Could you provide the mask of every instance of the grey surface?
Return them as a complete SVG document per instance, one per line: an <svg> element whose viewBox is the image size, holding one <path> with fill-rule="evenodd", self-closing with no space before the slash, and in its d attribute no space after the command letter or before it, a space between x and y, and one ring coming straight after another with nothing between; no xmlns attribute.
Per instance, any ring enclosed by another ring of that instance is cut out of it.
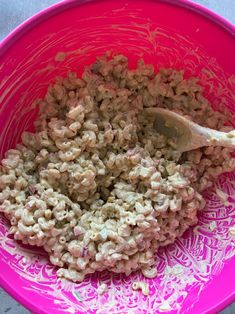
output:
<svg viewBox="0 0 235 314"><path fill-rule="evenodd" d="M51 5L61 1L55 0L0 0L0 41L13 29L23 21L37 12ZM194 0L194 2L201 4L213 10L221 15L235 24L235 0ZM0 288L0 314L8 313L9 314L28 314L31 313L20 305L5 292ZM221 314L235 314L235 303L228 307L228 308L221 312Z"/></svg>

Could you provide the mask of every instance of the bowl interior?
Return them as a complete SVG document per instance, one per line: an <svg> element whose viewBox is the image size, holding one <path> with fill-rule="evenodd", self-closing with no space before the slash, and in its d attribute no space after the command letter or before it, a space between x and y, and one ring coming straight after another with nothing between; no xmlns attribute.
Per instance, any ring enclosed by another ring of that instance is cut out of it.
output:
<svg viewBox="0 0 235 314"><path fill-rule="evenodd" d="M208 98L216 109L226 106L231 113L230 123L235 124L234 119L235 65L234 61L235 49L234 37L221 21L215 22L211 16L184 2L166 1L126 1L95 1L97 2L77 1L70 1L55 6L18 29L1 47L0 84L0 157L4 157L4 152L18 143L23 130L33 130L33 122L36 116L35 101L45 95L48 85L52 83L55 77L64 76L70 70L82 73L85 66L107 51L122 53L129 57L131 68L138 58L142 58L147 62L154 64L157 70L161 67L169 67L185 70L185 76L198 76ZM235 239L228 230L235 225L235 173L223 174L205 194L207 209L199 215L199 224L185 233L176 243L160 250L157 254L158 277L154 280L144 279L138 272L128 277L104 272L98 273L86 278L84 282L76 284L56 278L54 266L50 265L44 252L27 247L15 242L8 233L8 222L0 216L0 283L16 298L35 312L46 313L95 313L97 309L101 313L159 313L164 311L171 313L202 313L211 309L234 297L233 284L230 279L235 273ZM137 280L149 281L151 294L147 298L139 293L132 292L131 283ZM96 290L100 282L106 282L109 288L109 293L102 296L97 295ZM226 204L219 195L218 190L230 196ZM217 228L212 231L211 224L214 220Z"/></svg>

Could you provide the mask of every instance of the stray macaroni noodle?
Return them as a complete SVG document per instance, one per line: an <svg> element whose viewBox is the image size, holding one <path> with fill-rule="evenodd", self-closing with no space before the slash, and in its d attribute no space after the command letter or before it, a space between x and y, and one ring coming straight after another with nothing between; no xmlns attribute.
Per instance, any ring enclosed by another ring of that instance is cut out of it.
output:
<svg viewBox="0 0 235 314"><path fill-rule="evenodd" d="M147 283L140 281L135 281L134 283L133 281L132 288L134 290L141 290L142 294L146 296L150 295L149 294L149 287L148 283Z"/></svg>
<svg viewBox="0 0 235 314"><path fill-rule="evenodd" d="M205 203L201 192L212 185L217 176L224 172L235 170L235 161L229 148L207 147L181 154L174 149L174 145L165 136L155 133L153 125L154 121L143 113L144 108L157 106L169 109L185 116L202 125L222 131L227 118L225 114L213 111L209 103L202 95L202 89L195 78L184 79L183 72L170 69L160 69L156 74L153 65L149 65L139 60L136 69L128 69L128 59L122 55L100 57L92 66L86 68L81 78L77 77L76 73L69 72L66 78L57 80L55 84L49 88L44 100L40 104L40 113L35 123L36 133L24 132L22 136L22 143L7 151L0 167L0 209L10 221L11 226L10 230L15 239L27 244L43 247L48 253L51 263L58 266L57 276L81 283L86 275L105 270L128 275L139 269L148 278L154 278L157 274L155 267L155 254L158 248L172 243L190 227L197 223L197 212L205 207ZM142 289L146 295L148 288L137 282L133 289Z"/></svg>

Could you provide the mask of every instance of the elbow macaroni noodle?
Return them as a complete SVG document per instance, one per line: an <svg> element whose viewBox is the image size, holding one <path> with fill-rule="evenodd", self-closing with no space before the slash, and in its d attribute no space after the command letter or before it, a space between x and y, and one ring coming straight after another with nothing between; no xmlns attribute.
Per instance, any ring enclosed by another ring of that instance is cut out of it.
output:
<svg viewBox="0 0 235 314"><path fill-rule="evenodd" d="M157 275L154 254L158 248L173 242L191 226L197 224L197 212L206 205L201 192L212 184L213 180L221 173L235 169L235 161L228 148L214 147L203 148L180 155L174 148L174 143L154 131L153 126L154 120L143 113L143 108L158 106L178 112L205 126L222 130L227 116L219 112L213 112L208 102L202 95L202 89L195 78L184 79L182 71L162 69L156 74L152 65L145 65L140 59L136 69L128 70L128 59L120 54L111 58L105 57L100 58L84 72L80 79L75 73L69 73L65 79L58 79L55 85L49 88L44 100L40 103L40 114L35 124L36 134L25 132L22 136L22 143L7 151L0 167L0 209L10 221L12 233L15 239L27 244L43 247L48 252L51 263L59 267L57 275L75 281L82 281L86 275L98 271L107 270L128 275L133 271L141 270L144 276L151 278ZM133 289L141 289L144 294L148 295L148 287L140 282L134 284Z"/></svg>
<svg viewBox="0 0 235 314"><path fill-rule="evenodd" d="M148 296L149 294L149 285L147 283L139 281L137 281L132 284L132 289L135 290L139 290L141 291L143 295Z"/></svg>

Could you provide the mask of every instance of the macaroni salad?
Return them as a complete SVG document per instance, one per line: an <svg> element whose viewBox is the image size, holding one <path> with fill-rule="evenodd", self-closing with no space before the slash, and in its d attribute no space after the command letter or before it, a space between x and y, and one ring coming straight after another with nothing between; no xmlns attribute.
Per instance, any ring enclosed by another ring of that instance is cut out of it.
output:
<svg viewBox="0 0 235 314"><path fill-rule="evenodd" d="M224 114L212 110L210 104L202 95L202 89L195 78L184 79L183 72L170 69L161 69L156 73L152 65L147 65L140 59L135 69L128 69L128 59L122 55L98 58L96 62L85 70L81 78L71 71L65 79L57 79L56 83L49 88L44 100L40 104L40 113L35 123L36 133L25 132L22 136L22 143L7 151L0 167L0 209L10 221L12 233L15 239L27 244L43 247L48 253L52 264L58 266L57 275L76 282L81 282L87 274L105 270L128 275L140 269L145 277L152 278L157 275L154 255L159 248L173 242L191 226L197 224L197 212L205 207L205 203L201 192L211 186L216 177L222 173L235 169L235 160L231 155L231 149L218 147L208 147L181 154L174 147L174 143L154 130L154 119L143 112L144 108L157 106L175 111L202 125L219 130L230 130L224 124L227 118ZM147 288L138 282L132 289L141 289L148 295Z"/></svg>

